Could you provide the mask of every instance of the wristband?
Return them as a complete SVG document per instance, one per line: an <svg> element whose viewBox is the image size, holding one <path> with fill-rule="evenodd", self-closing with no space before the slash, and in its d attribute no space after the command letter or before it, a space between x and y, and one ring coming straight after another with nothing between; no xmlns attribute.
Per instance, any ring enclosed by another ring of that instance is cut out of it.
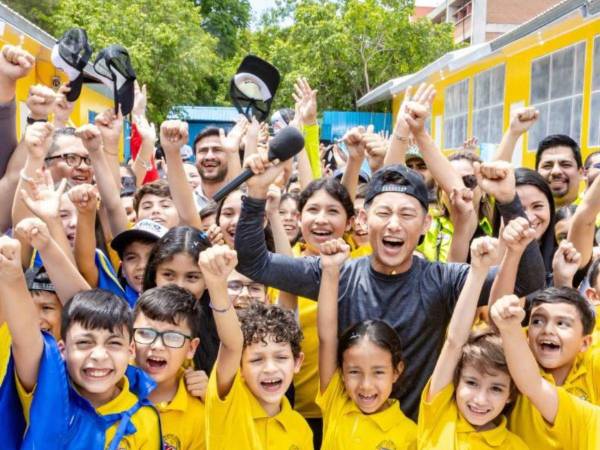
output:
<svg viewBox="0 0 600 450"><path fill-rule="evenodd" d="M233 305L233 302L230 301L228 306L227 307L222 309L218 308L216 308L213 304L211 300L209 303L209 306L214 312L219 313L224 313L230 310Z"/></svg>
<svg viewBox="0 0 600 450"><path fill-rule="evenodd" d="M394 132L394 137L399 140L403 142L408 142L409 138L401 135L399 134L400 133Z"/></svg>
<svg viewBox="0 0 600 450"><path fill-rule="evenodd" d="M28 115L26 120L28 125L31 125L37 122L48 122L48 120L46 119L35 119L29 116Z"/></svg>

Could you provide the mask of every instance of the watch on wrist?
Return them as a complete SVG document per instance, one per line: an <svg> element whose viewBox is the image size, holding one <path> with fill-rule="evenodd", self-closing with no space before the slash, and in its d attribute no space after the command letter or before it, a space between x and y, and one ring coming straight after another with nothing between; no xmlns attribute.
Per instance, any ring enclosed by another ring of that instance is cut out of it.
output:
<svg viewBox="0 0 600 450"><path fill-rule="evenodd" d="M31 125L37 122L46 122L49 120L45 119L35 119L29 116L28 115L26 120L28 125Z"/></svg>

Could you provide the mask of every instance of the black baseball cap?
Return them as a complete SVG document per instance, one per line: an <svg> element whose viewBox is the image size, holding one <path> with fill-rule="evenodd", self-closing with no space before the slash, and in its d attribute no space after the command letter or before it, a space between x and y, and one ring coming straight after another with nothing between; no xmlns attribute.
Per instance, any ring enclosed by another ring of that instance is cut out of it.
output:
<svg viewBox="0 0 600 450"><path fill-rule="evenodd" d="M238 111L242 114L244 114L250 121L253 115L259 122L265 121L269 114L272 102L280 82L280 75L278 70L271 64L253 55L247 55L238 68L230 83L230 95L232 102Z"/></svg>
<svg viewBox="0 0 600 450"><path fill-rule="evenodd" d="M136 74L132 67L130 57L128 51L123 47L119 45L112 45L101 50L97 56L94 65L94 70L104 84L113 89L115 105L115 113L117 113L120 104L122 114L127 115L132 111L134 99L134 83L136 79Z"/></svg>
<svg viewBox="0 0 600 450"><path fill-rule="evenodd" d="M379 170L373 175L366 192L365 199L365 204L368 205L377 195L388 192L394 192L403 193L412 196L418 200L426 211L428 210L428 192L422 176L417 172L408 168L404 165L390 165Z"/></svg>
<svg viewBox="0 0 600 450"><path fill-rule="evenodd" d="M67 101L72 102L76 101L79 97L81 92L84 76L84 70L89 60L92 53L92 49L88 42L86 31L81 28L72 28L64 33L53 47L51 57L52 62L55 67L65 72L70 80L68 85L71 89L66 95Z"/></svg>
<svg viewBox="0 0 600 450"><path fill-rule="evenodd" d="M41 291L56 292L55 288L48 276L47 272L43 266L39 267L32 267L28 269L25 273L27 287L29 291Z"/></svg>

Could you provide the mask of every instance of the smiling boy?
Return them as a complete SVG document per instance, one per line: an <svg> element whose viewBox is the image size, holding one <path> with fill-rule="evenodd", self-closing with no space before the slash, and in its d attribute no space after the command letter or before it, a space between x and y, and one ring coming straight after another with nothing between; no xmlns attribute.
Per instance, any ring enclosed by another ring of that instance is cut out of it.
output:
<svg viewBox="0 0 600 450"><path fill-rule="evenodd" d="M157 384L157 388L148 397L156 406L160 413L163 439L166 448L174 450L189 449L205 449L204 405L200 400L188 394L183 375L185 362L192 359L199 342L193 327L196 313L195 300L190 292L175 285L168 285L147 290L140 296L134 311L134 335L136 358L136 364L152 377Z"/></svg>
<svg viewBox="0 0 600 450"><path fill-rule="evenodd" d="M254 303L240 313L240 320L227 294L227 278L237 263L236 252L225 246L215 246L201 252L199 264L210 293L211 303L219 336L221 342L218 357L210 377L206 397L207 449L218 449L313 449L312 431L305 420L293 410L284 395L302 364L303 356L300 349L302 334L292 312L281 309L277 306Z"/></svg>
<svg viewBox="0 0 600 450"><path fill-rule="evenodd" d="M160 425L157 414L146 399L155 384L140 370L127 365L133 354L132 329L132 314L124 300L109 292L97 289L80 292L65 304L62 312L60 333L63 339L57 343L54 338L40 331L39 324L31 320L37 313L25 282L20 263L20 245L18 241L5 237L0 237L0 285L4 294L0 300L12 337L12 350L20 399L29 424L23 442L23 448L65 449L70 448L102 449L107 448L161 449Z"/></svg>
<svg viewBox="0 0 600 450"><path fill-rule="evenodd" d="M542 370L544 379L573 396L594 404L600 404L600 352L589 349L592 339L591 335L595 324L595 316L592 305L573 288L548 288L532 295L529 299L530 315L527 332L528 346ZM534 448L555 449L561 448L554 437L546 431L546 425L532 403L524 396L520 395L510 416L509 427Z"/></svg>

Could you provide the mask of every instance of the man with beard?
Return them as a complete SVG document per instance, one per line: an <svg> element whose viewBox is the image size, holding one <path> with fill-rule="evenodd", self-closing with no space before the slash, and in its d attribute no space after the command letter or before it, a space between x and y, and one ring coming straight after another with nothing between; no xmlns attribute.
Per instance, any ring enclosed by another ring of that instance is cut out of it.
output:
<svg viewBox="0 0 600 450"><path fill-rule="evenodd" d="M536 170L543 176L551 190L557 207L565 206L575 202L578 196L579 184L583 173L581 153L578 145L571 137L564 135L550 135L540 141L536 155Z"/></svg>
<svg viewBox="0 0 600 450"><path fill-rule="evenodd" d="M200 175L201 182L195 191L196 202L199 210L208 204L214 194L226 184L228 168L228 155L223 147L220 135L219 129L214 127L208 127L198 134L194 140L193 147L196 157L196 166Z"/></svg>

